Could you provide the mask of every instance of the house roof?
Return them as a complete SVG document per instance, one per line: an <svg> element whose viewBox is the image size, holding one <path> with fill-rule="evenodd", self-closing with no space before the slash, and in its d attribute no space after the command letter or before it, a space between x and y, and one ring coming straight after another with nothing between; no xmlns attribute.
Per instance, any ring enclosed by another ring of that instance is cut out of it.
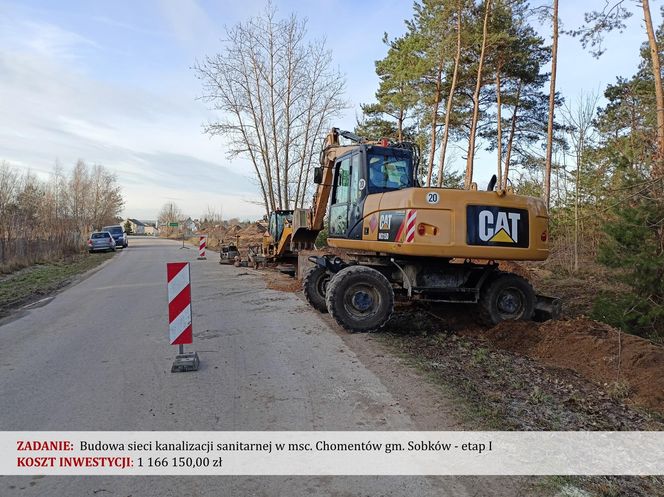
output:
<svg viewBox="0 0 664 497"><path fill-rule="evenodd" d="M142 222L136 219L130 218L128 218L128 222L129 221L137 226L144 226L146 225Z"/></svg>

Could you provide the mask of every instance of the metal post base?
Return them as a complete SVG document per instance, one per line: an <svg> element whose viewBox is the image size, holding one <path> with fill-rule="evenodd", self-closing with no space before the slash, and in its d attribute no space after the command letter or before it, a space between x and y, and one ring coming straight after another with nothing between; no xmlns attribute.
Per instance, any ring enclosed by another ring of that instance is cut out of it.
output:
<svg viewBox="0 0 664 497"><path fill-rule="evenodd" d="M207 258L205 257L198 257L197 260L207 260Z"/></svg>
<svg viewBox="0 0 664 497"><path fill-rule="evenodd" d="M180 372L197 371L200 363L199 358L196 352L191 352L187 353L182 353L177 355L171 369L171 373Z"/></svg>

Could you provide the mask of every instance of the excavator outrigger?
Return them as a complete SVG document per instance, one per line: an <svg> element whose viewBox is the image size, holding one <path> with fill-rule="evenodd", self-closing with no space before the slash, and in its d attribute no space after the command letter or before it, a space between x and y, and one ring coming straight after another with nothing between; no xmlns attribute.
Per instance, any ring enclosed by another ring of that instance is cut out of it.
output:
<svg viewBox="0 0 664 497"><path fill-rule="evenodd" d="M289 235L292 250L312 247L329 210L328 245L346 250L347 256L313 256L308 259L315 265L308 269L303 280L304 294L311 305L322 312L329 312L338 323L349 331L371 331L382 327L392 315L395 297L428 301L478 304L478 317L488 325L507 320L556 317L560 310L559 300L536 295L528 281L516 274L499 271L497 260L545 260L548 256L548 213L542 199L517 195L505 190L494 190L495 178L486 191L420 187L418 181L419 149L413 144L405 142L367 141L351 133L334 128L327 135L313 179L318 184L311 209L297 209L293 212L292 231ZM351 144L341 145L340 137L350 140Z"/></svg>

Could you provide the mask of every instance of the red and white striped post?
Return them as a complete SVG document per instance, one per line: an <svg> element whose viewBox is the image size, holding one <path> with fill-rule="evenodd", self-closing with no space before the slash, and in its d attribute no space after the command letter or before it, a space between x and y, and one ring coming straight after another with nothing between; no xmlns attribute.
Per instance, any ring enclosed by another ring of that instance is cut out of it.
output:
<svg viewBox="0 0 664 497"><path fill-rule="evenodd" d="M199 255L198 260L206 260L206 253L207 235L200 235L199 240Z"/></svg>
<svg viewBox="0 0 664 497"><path fill-rule="evenodd" d="M190 264L185 262L177 262L175 263L167 263L168 305L169 323L169 331L170 345L179 345L179 353L172 368L172 372L179 371L188 371L198 369L198 357L195 352L184 354L184 344L193 344L193 339L191 295Z"/></svg>

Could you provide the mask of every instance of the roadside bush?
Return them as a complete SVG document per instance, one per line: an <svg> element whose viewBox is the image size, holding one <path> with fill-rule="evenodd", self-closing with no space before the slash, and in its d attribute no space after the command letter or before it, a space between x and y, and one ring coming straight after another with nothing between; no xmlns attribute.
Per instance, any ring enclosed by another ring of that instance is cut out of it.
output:
<svg viewBox="0 0 664 497"><path fill-rule="evenodd" d="M664 338L664 325L663 316L657 313L655 308L642 298L634 294L620 294L604 292L595 300L591 313L592 318L606 323L612 326L640 336L660 341Z"/></svg>
<svg viewBox="0 0 664 497"><path fill-rule="evenodd" d="M595 310L598 316L606 316L602 320L639 335L658 339L664 337L664 203L657 182L653 182L652 187L637 199L614 210L614 216L603 225L606 237L599 247L598 261L609 267L620 269L618 277L631 288L631 293L622 295L600 296L595 303Z"/></svg>

